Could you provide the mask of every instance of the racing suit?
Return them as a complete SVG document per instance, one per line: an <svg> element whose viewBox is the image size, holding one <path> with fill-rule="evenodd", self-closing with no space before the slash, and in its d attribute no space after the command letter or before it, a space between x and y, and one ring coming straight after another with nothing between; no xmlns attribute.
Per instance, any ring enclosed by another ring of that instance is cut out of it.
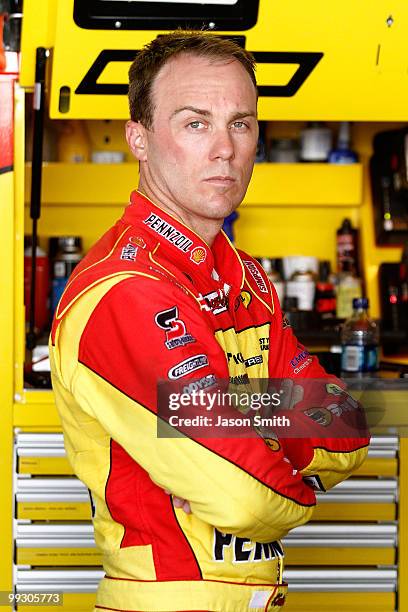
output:
<svg viewBox="0 0 408 612"><path fill-rule="evenodd" d="M57 406L64 430L66 450L75 472L90 490L93 497L95 540L102 552L105 575L98 588L96 607L111 610L168 611L199 610L232 612L282 609L287 587L282 580L283 552L279 540L291 529L310 520L316 503L315 492L304 479L311 474L325 490L349 476L364 460L368 442L364 437L321 441L315 438L269 443L262 438L187 438L157 436L157 383L159 379L198 380L203 387L223 378L237 383L271 377L328 377L317 361L300 346L280 310L275 291L257 261L235 249L222 231L217 236L211 248L195 233L136 191L122 218L100 239L74 271L55 313L50 342L53 383ZM175 507L166 489L190 502L191 515Z"/></svg>

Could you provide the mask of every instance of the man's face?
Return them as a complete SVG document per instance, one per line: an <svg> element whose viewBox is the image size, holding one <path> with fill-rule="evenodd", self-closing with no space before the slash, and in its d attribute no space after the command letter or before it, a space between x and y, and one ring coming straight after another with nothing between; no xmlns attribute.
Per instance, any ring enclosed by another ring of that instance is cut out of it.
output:
<svg viewBox="0 0 408 612"><path fill-rule="evenodd" d="M152 130L144 130L145 154L141 161L141 178L157 202L168 206L183 217L192 216L207 219L222 219L233 211L243 199L252 173L258 135L258 126L256 116L256 92L252 80L242 65L237 60L217 62L191 55L184 54L170 60L158 73L152 88L153 114Z"/></svg>

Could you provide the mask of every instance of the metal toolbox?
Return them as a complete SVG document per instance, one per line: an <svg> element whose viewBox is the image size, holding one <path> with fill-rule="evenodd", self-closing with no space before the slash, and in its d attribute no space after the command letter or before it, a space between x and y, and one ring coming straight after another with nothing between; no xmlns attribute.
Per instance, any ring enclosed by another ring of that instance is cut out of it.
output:
<svg viewBox="0 0 408 612"><path fill-rule="evenodd" d="M311 612L333 612L361 610L384 612L394 611L397 574L395 567L398 539L398 527L395 521L398 498L397 462L398 440L396 436L373 437L366 462L359 470L358 476L345 481L326 493L317 493L318 505L311 523L293 530L284 539L286 562L285 579L289 581L290 588L287 606L288 611ZM15 536L16 552L16 587L19 592L57 590L63 591L66 597L91 597L104 573L98 567L102 558L95 545L92 524L86 521L91 518L91 505L87 489L78 479L69 476L69 465L66 461L62 434L36 433L18 433L16 437L16 474L15 478L16 506ZM76 599L75 610L82 609L81 599ZM62 472L58 472L56 460L63 462Z"/></svg>

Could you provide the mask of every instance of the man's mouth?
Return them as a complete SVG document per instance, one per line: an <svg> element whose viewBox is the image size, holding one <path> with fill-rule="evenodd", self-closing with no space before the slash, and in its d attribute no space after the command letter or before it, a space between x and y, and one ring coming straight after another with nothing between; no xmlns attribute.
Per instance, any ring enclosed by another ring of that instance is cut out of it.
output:
<svg viewBox="0 0 408 612"><path fill-rule="evenodd" d="M204 181L215 185L228 186L235 182L235 180L232 176L226 175L217 175L215 176L209 177Z"/></svg>

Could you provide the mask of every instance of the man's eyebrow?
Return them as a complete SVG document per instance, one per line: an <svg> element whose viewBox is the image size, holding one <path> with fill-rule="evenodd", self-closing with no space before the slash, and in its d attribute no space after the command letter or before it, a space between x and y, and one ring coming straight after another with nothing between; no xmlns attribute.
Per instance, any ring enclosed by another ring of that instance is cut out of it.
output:
<svg viewBox="0 0 408 612"><path fill-rule="evenodd" d="M231 120L234 120L242 118L251 117L257 118L257 114L253 111L245 111L241 112L238 112L232 115Z"/></svg>
<svg viewBox="0 0 408 612"><path fill-rule="evenodd" d="M184 111L190 111L196 114L207 116L211 115L211 113L209 110L201 109L191 106L184 106L175 110L172 114L172 116L174 116Z"/></svg>
<svg viewBox="0 0 408 612"><path fill-rule="evenodd" d="M190 111L196 114L204 116L209 116L212 114L209 110L196 108L197 107L189 106L184 106L177 109L172 113L172 117L184 111ZM230 119L231 121L247 117L252 117L256 118L257 116L254 111L242 111L233 114Z"/></svg>

